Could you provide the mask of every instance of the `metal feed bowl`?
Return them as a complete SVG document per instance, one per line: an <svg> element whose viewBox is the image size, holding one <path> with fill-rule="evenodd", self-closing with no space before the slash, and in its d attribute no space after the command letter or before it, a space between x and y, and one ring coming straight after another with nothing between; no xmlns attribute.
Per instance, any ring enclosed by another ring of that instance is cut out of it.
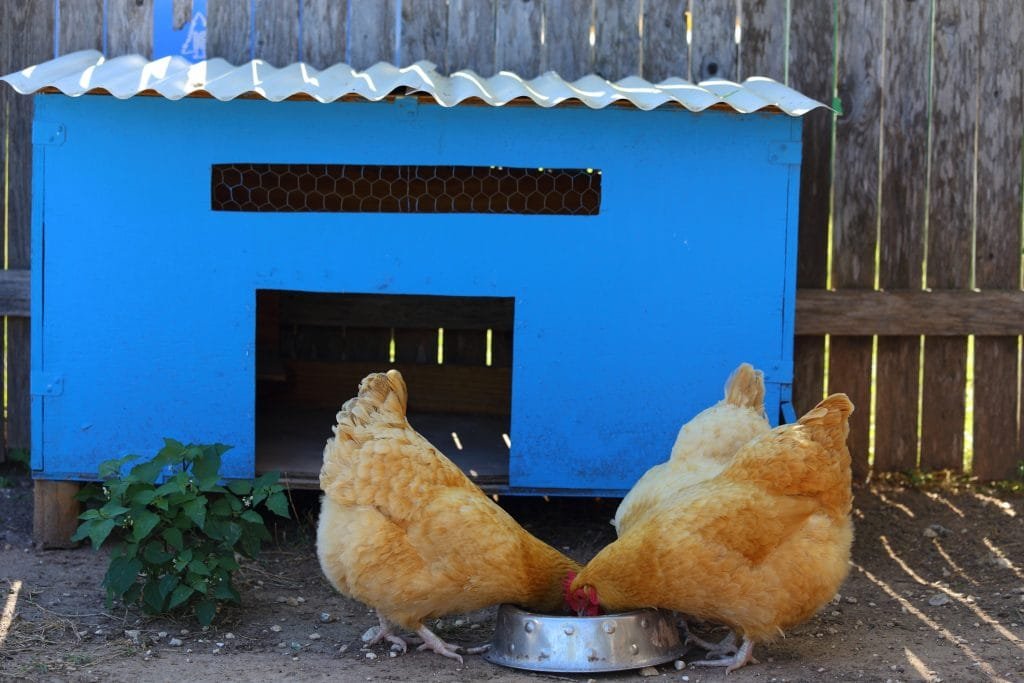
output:
<svg viewBox="0 0 1024 683"><path fill-rule="evenodd" d="M681 657L685 649L672 614L662 610L649 609L592 617L554 616L531 613L504 603L499 609L492 646L484 658L493 663L514 668L553 672L603 672L640 668L664 663Z"/></svg>

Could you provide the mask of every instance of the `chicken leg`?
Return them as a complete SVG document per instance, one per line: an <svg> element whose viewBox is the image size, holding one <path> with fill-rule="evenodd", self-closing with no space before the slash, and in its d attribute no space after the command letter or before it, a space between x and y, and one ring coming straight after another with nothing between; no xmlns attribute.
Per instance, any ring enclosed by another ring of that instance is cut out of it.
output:
<svg viewBox="0 0 1024 683"><path fill-rule="evenodd" d="M744 637L740 646L736 651L734 655L717 659L695 661L690 663L691 666L726 666L726 673L730 673L744 666L751 661L757 661L752 658L753 646L753 642L748 638Z"/></svg>
<svg viewBox="0 0 1024 683"><path fill-rule="evenodd" d="M464 660L458 652L460 650L468 654L480 654L487 651L491 648L490 644L469 648L448 643L443 640L425 626L421 625L415 632L424 640L417 650L430 650L443 656L455 659L461 664Z"/></svg>
<svg viewBox="0 0 1024 683"><path fill-rule="evenodd" d="M382 615L378 613L379 625L371 627L362 635L361 640L368 645L373 645L378 643L382 640L386 640L398 646L403 654L407 651L409 643L401 637L395 634L395 625L389 621Z"/></svg>
<svg viewBox="0 0 1024 683"><path fill-rule="evenodd" d="M735 632L730 631L722 640L717 643L706 641L691 633L688 633L685 641L687 645L693 644L702 649L706 650L708 655L716 657L722 657L735 654L737 650L736 636Z"/></svg>

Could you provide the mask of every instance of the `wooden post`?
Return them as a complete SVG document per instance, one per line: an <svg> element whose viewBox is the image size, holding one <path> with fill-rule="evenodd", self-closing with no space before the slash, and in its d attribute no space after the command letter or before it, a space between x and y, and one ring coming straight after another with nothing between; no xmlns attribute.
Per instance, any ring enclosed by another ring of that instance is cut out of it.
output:
<svg viewBox="0 0 1024 683"><path fill-rule="evenodd" d="M33 535L35 542L45 549L71 548L77 545L70 540L79 523L78 517L80 505L75 497L80 487L79 482L36 480L34 484L34 512Z"/></svg>

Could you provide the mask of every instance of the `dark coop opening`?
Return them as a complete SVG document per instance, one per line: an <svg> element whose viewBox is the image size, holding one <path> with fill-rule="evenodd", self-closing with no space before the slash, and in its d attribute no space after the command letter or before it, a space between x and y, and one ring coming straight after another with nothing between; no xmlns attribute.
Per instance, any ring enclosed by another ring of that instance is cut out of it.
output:
<svg viewBox="0 0 1024 683"><path fill-rule="evenodd" d="M359 382L365 375L394 367L402 372L409 389L409 420L412 426L484 488L508 485L514 305L513 298L315 293L258 289L256 335L256 472L278 470L292 486L317 488L324 444L343 402L356 395Z"/></svg>
<svg viewBox="0 0 1024 683"><path fill-rule="evenodd" d="M265 212L454 213L541 215L598 215L601 201L601 172L595 169L515 168L495 166L363 165L234 163L213 165L211 179L211 208L216 211Z"/></svg>

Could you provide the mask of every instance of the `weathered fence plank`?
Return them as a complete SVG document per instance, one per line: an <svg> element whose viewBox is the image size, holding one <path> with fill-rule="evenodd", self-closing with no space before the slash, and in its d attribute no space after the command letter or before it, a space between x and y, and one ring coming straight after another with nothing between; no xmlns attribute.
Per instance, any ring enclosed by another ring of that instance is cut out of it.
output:
<svg viewBox="0 0 1024 683"><path fill-rule="evenodd" d="M931 9L929 3L895 3L887 6L886 30L885 100L882 123L882 158L879 284L882 289L912 289L920 287L923 267L928 128L928 105L927 96L929 72ZM920 336L890 337L878 338L876 368L875 470L880 471L907 471L916 467L918 455L918 406L920 371Z"/></svg>
<svg viewBox="0 0 1024 683"><path fill-rule="evenodd" d="M250 0L208 0L207 9L208 14L207 35L207 58L220 57L234 64L244 63L252 59L252 48L250 24Z"/></svg>
<svg viewBox="0 0 1024 683"><path fill-rule="evenodd" d="M878 219L877 203L879 172L879 145L881 100L880 74L883 21L877 3L865 0L840 3L837 16L839 37L838 86L845 113L837 122L834 169L833 242L832 284L838 288L872 289L874 285L875 229ZM869 440L871 377L873 342L871 336L831 336L828 386L830 392L839 391L847 393L857 409L851 418L849 443L855 476L866 474Z"/></svg>
<svg viewBox="0 0 1024 683"><path fill-rule="evenodd" d="M824 289L827 284L829 207L831 180L831 134L834 116L823 111L816 111L804 116L799 219L797 286L810 289ZM826 3L796 3L792 10L787 73L789 77L789 85L821 101L830 102L833 94L833 69L821 66L833 64L833 12ZM824 390L825 337L820 335L797 336L794 342L794 369L793 402L798 415L804 413L822 399Z"/></svg>
<svg viewBox="0 0 1024 683"><path fill-rule="evenodd" d="M471 69L485 77L493 75L496 69L495 60L495 24L496 20L494 0L449 0L448 12L446 72L452 72L463 69Z"/></svg>
<svg viewBox="0 0 1024 683"><path fill-rule="evenodd" d="M1024 120L1023 71L1006 67L1017 63L1024 52L1024 6L1017 0L991 0L981 6L981 33L978 45L980 64L978 90L980 94L978 128L976 262L976 286L983 290L991 288L1016 288L1020 286L1021 246L1020 222L1022 213L1020 182L1022 171L1021 143ZM984 480L1014 478L1018 461L1023 458L1019 430L1017 336L994 337L976 336L974 350L974 449L973 474Z"/></svg>
<svg viewBox="0 0 1024 683"><path fill-rule="evenodd" d="M173 0L172 5L172 29L176 31L180 30L184 27L191 21L193 13L193 4L192 0Z"/></svg>
<svg viewBox="0 0 1024 683"><path fill-rule="evenodd" d="M389 62L396 62L395 7L393 2L377 0L349 0L347 50L346 62L358 69L363 69L382 61Z"/></svg>
<svg viewBox="0 0 1024 683"><path fill-rule="evenodd" d="M322 69L345 61L346 46L345 19L347 15L348 0L335 0L328 2L321 0L302 0L301 11L301 35L300 48L302 61L318 69Z"/></svg>
<svg viewBox="0 0 1024 683"><path fill-rule="evenodd" d="M597 2L595 6L595 33L594 72L610 81L616 81L629 76L638 76L641 72L641 48L639 27L641 0L622 0L618 2Z"/></svg>
<svg viewBox="0 0 1024 683"><path fill-rule="evenodd" d="M972 196L974 165L974 141L977 98L977 60L979 5L948 0L937 0L934 42L930 199L927 256L927 285L934 289L965 288L970 285L972 226ZM921 466L926 469L961 468L964 454L964 437L966 366L966 338L928 337L925 342L921 452Z"/></svg>
<svg viewBox="0 0 1024 683"><path fill-rule="evenodd" d="M665 0L661 2L647 2L643 6L642 67L643 77L652 82L658 82L670 77L689 79L689 48L686 38L686 22L687 0Z"/></svg>
<svg viewBox="0 0 1024 683"><path fill-rule="evenodd" d="M103 50L103 0L60 0L60 19L58 53L65 54L86 49Z"/></svg>
<svg viewBox="0 0 1024 683"><path fill-rule="evenodd" d="M544 16L545 36L543 69L557 72L563 79L574 80L593 71L594 47L590 40L593 22L595 0L544 0Z"/></svg>
<svg viewBox="0 0 1024 683"><path fill-rule="evenodd" d="M691 0L692 32L691 54L692 76L694 80L725 79L732 80L736 79L737 47L735 40L735 29L737 13L736 0Z"/></svg>
<svg viewBox="0 0 1024 683"><path fill-rule="evenodd" d="M402 19L399 49L399 61L402 66L409 65L421 60L427 60L442 67L444 66L447 47L448 6L445 0L402 0Z"/></svg>
<svg viewBox="0 0 1024 683"><path fill-rule="evenodd" d="M496 69L512 71L526 79L534 78L542 72L542 29L543 13L542 0L498 0L496 19Z"/></svg>
<svg viewBox="0 0 1024 683"><path fill-rule="evenodd" d="M26 271L30 266L32 149L31 138L33 103L31 98L16 94L11 88L3 87L0 91L0 109L6 142L0 150L7 157L0 160L7 174L3 179L6 203L1 208L6 220L6 238L7 268ZM0 7L0 73L6 73L52 58L54 46L54 6L52 2L38 4L4 2ZM5 450L29 448L31 440L30 368L30 320L25 317L8 317L7 322L5 389L7 394L7 412Z"/></svg>
<svg viewBox="0 0 1024 683"><path fill-rule="evenodd" d="M787 0L741 0L740 16L741 26L741 40L739 44L739 55L736 78L740 80L753 76L765 76L781 82L785 82L786 72L786 44L789 27L789 19L787 13Z"/></svg>
<svg viewBox="0 0 1024 683"><path fill-rule="evenodd" d="M140 2L133 0L108 0L106 7L107 45L107 56L111 57L128 54L138 54L148 57L152 57L153 47L153 0L144 0Z"/></svg>
<svg viewBox="0 0 1024 683"><path fill-rule="evenodd" d="M255 56L275 66L281 67L298 61L300 48L298 32L299 26L299 0L256 0L254 7L254 44Z"/></svg>

